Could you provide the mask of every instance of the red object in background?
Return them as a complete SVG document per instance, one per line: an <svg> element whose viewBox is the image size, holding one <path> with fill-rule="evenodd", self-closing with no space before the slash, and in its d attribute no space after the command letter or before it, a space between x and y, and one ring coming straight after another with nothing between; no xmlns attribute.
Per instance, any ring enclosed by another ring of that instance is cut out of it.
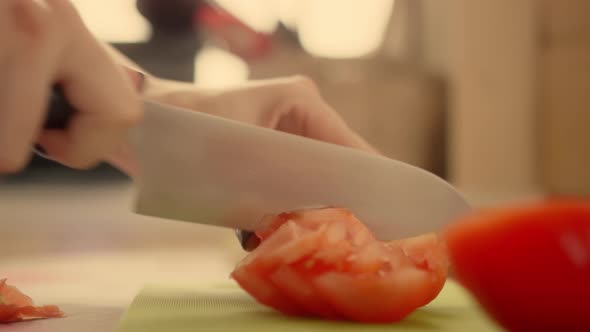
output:
<svg viewBox="0 0 590 332"><path fill-rule="evenodd" d="M333 208L282 214L274 217L268 229L257 232L257 236L261 237L261 244L236 267L232 276L246 291L261 303L288 315L315 316L330 319L340 319L374 323L393 322L401 320L418 308L431 302L441 291L447 277L448 265L442 242L435 234L426 235L400 241L384 242L376 240L366 227L347 210Z"/></svg>
<svg viewBox="0 0 590 332"><path fill-rule="evenodd" d="M47 306L34 306L32 299L21 292L16 287L6 284L6 279L0 279L0 323L8 323L21 321L29 319L44 318L52 318L63 317L64 313L56 306L49 305Z"/></svg>
<svg viewBox="0 0 590 332"><path fill-rule="evenodd" d="M571 199L537 203L528 206L506 208L476 213L450 226L445 234L450 258L458 279L476 298L490 315L511 331L590 331L590 202L578 201Z"/></svg>
<svg viewBox="0 0 590 332"><path fill-rule="evenodd" d="M249 60L259 58L269 53L272 47L271 37L267 34L261 33L254 30L229 13L220 8L207 4L202 4L197 11L194 17L194 24L199 26L201 30L203 30L211 35L213 39L219 42L231 52L244 59Z"/></svg>

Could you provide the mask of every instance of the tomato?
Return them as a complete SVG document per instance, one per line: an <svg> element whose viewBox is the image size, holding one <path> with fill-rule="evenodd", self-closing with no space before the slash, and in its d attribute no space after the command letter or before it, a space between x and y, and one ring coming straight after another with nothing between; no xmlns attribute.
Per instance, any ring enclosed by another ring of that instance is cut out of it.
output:
<svg viewBox="0 0 590 332"><path fill-rule="evenodd" d="M458 279L475 297L491 316L512 331L590 331L590 203L568 199L538 202L523 206L508 207L475 213L450 226L445 234L449 255Z"/></svg>
<svg viewBox="0 0 590 332"><path fill-rule="evenodd" d="M6 284L6 279L0 279L0 323L4 323L20 321L27 319L38 318L62 317L65 314L56 306L43 306L39 307L33 306L33 302L31 298L19 291L16 287Z"/></svg>
<svg viewBox="0 0 590 332"><path fill-rule="evenodd" d="M448 264L442 241L433 234L400 241L384 242L378 241L363 224L347 209L332 208L308 210L271 216L270 226L256 233L261 239L261 244L238 264L232 274L237 283L259 302L285 314L378 323L393 322L401 320L418 308L432 301L442 289L447 276Z"/></svg>

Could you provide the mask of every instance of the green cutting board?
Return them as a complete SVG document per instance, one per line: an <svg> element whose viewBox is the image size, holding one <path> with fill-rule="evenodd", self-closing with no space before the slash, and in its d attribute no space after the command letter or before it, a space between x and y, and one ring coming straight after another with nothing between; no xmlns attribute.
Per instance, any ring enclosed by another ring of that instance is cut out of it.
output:
<svg viewBox="0 0 590 332"><path fill-rule="evenodd" d="M362 324L347 322L335 322L316 319L290 318L275 312L258 304L235 284L228 283L195 288L189 287L149 286L142 290L123 317L117 332L156 332L246 331L267 332L314 331L409 331L418 332L427 331L482 332L502 330L486 316L471 299L464 289L450 280L436 299L428 305L418 310L401 322L390 324Z"/></svg>

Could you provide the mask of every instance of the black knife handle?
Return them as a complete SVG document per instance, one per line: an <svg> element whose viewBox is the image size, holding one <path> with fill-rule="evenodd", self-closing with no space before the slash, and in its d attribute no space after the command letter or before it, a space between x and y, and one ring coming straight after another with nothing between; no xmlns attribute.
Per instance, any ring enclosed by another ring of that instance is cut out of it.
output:
<svg viewBox="0 0 590 332"><path fill-rule="evenodd" d="M46 119L44 125L44 129L65 129L67 126L70 120L75 113L75 109L69 102L63 92L62 88L58 85L54 85L51 92Z"/></svg>
<svg viewBox="0 0 590 332"><path fill-rule="evenodd" d="M236 230L235 232L239 242L240 242L241 246L244 250L249 252L254 250L260 244L260 240L257 235L253 232L240 230Z"/></svg>

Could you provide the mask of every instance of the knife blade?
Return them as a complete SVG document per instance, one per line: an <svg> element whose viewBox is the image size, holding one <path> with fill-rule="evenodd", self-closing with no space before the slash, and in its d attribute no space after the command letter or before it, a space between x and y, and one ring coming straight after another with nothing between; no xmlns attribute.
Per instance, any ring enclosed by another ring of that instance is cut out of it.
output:
<svg viewBox="0 0 590 332"><path fill-rule="evenodd" d="M353 149L185 109L145 99L144 104L144 117L141 123L130 131L128 142L140 167L140 172L136 179L136 197L134 211L139 214L160 218L185 221L250 231L254 231L262 227L267 215L310 208L335 207L348 208L374 232L378 238L385 240L399 239L439 230L451 221L470 210L469 205L457 190L442 179L424 170L399 161ZM64 128L74 110L59 90L55 90L51 100L45 128Z"/></svg>

